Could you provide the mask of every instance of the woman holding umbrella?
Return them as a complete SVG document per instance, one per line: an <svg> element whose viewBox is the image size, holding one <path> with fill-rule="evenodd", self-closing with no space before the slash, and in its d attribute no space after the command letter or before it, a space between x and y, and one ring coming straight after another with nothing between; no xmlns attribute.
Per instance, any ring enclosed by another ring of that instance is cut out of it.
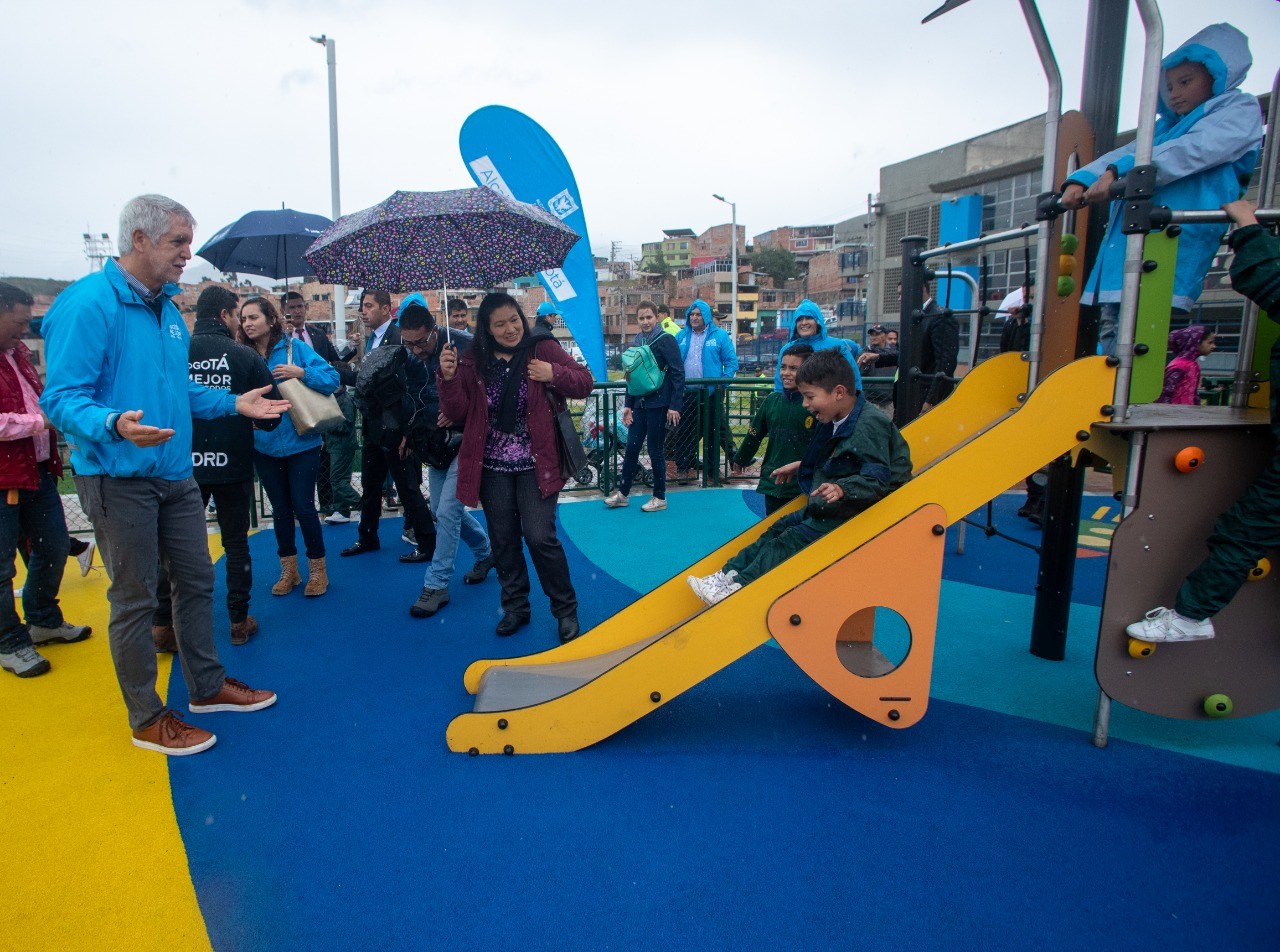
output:
<svg viewBox="0 0 1280 952"><path fill-rule="evenodd" d="M328 586L324 543L320 520L314 503L322 440L320 433L300 436L289 413L284 413L278 427L270 432L255 429L255 470L270 501L282 574L272 589L272 595L288 595L300 582L294 526L295 515L302 532L310 572L304 595L323 596ZM309 388L323 394L333 394L341 384L337 372L301 339L286 343L279 314L271 300L256 295L244 301L240 313L242 335L266 361L276 381L296 378Z"/></svg>
<svg viewBox="0 0 1280 952"><path fill-rule="evenodd" d="M469 506L483 505L501 586L503 616L496 629L498 635L511 635L530 621L530 582L521 547L526 544L558 625L559 639L566 642L578 637L577 601L564 551L556 535L555 522L558 494L563 486L556 439L556 413L566 397L586 398L594 385L590 371L578 365L548 333L532 330L516 300L506 293L490 293L483 300L477 313L476 333L471 352L460 357L452 345L442 349L438 370L441 411L446 418L465 426L458 464L457 498Z"/></svg>

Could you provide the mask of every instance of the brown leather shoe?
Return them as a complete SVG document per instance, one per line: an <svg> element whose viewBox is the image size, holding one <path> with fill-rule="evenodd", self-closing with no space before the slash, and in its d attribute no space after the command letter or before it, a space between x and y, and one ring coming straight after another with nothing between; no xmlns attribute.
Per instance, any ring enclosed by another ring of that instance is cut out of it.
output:
<svg viewBox="0 0 1280 952"><path fill-rule="evenodd" d="M132 743L139 748L150 750L171 756L183 756L195 754L206 750L216 742L216 736L207 730L183 722L174 712L166 710L152 725L133 731Z"/></svg>
<svg viewBox="0 0 1280 952"><path fill-rule="evenodd" d="M244 645L258 630L258 624L252 616L247 616L243 621L230 624L230 639L232 645Z"/></svg>
<svg viewBox="0 0 1280 952"><path fill-rule="evenodd" d="M153 640L156 652L165 653L176 653L178 649L175 630L172 625L164 626L152 625Z"/></svg>
<svg viewBox="0 0 1280 952"><path fill-rule="evenodd" d="M193 713L234 712L248 712L260 710L276 703L277 697L273 691L256 690L237 680L227 677L221 690L213 696L200 700L190 700L188 708Z"/></svg>

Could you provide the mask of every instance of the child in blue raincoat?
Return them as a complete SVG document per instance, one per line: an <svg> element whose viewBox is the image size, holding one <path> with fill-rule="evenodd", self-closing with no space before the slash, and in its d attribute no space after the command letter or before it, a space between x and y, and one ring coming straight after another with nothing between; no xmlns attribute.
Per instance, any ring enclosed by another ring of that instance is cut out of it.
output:
<svg viewBox="0 0 1280 952"><path fill-rule="evenodd" d="M1162 90L1155 129L1153 163L1158 167L1153 203L1176 209L1215 209L1242 196L1255 166L1262 137L1261 111L1256 98L1238 89L1252 63L1247 37L1232 25L1219 22L1200 31L1163 60ZM1083 289L1081 304L1101 304L1100 347L1103 355L1114 355L1127 235L1120 230L1123 202L1113 203L1110 220L1097 259ZM1188 312L1201 293L1204 278L1226 230L1219 224L1183 225L1175 269L1173 308ZM1109 187L1135 166L1133 143L1105 154L1068 177L1061 200L1063 206L1080 208L1091 202L1109 201Z"/></svg>

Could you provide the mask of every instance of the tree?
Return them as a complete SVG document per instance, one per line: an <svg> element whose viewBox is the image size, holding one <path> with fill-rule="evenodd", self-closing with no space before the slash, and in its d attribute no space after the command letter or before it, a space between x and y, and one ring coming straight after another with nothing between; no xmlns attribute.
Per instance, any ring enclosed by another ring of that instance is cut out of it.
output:
<svg viewBox="0 0 1280 952"><path fill-rule="evenodd" d="M752 265L754 270L765 274L773 280L775 287L781 288L785 282L799 276L801 269L795 254L785 249L773 247L767 247L755 252Z"/></svg>

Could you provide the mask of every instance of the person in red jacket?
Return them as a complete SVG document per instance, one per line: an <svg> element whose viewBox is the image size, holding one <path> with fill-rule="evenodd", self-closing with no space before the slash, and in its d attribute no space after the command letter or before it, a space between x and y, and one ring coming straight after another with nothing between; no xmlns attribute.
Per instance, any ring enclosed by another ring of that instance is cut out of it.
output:
<svg viewBox="0 0 1280 952"><path fill-rule="evenodd" d="M566 642L580 635L576 597L563 548L556 535L555 522L558 493L563 487L556 437L556 413L568 398L586 398L594 384L590 372L576 363L549 333L533 330L515 299L504 293L490 293L479 306L472 350L460 358L452 345L442 349L437 373L441 415L465 428L458 458L457 498L468 506L483 505L501 588L502 617L496 634L509 636L530 621L530 583L522 546L527 545L540 581L558 623L559 639Z"/></svg>
<svg viewBox="0 0 1280 952"><path fill-rule="evenodd" d="M47 673L52 667L35 646L56 642L77 642L89 636L91 628L66 622L58 605L58 595L70 542L57 481L63 471L57 450L57 435L38 406L42 385L23 340L29 328L33 297L13 284L0 282L0 666L22 678ZM28 573L22 597L26 624L18 617L12 584L20 533L29 539Z"/></svg>

